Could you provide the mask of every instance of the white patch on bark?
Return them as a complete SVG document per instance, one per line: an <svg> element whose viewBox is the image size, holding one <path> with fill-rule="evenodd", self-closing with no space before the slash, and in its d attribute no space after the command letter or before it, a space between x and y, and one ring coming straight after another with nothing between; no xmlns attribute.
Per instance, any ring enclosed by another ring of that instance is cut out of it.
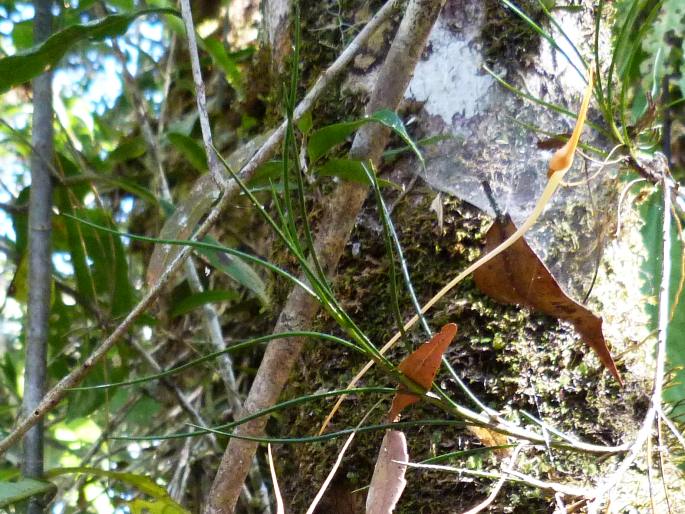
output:
<svg viewBox="0 0 685 514"><path fill-rule="evenodd" d="M430 57L418 63L406 96L425 103L423 107L427 114L441 117L447 125L451 125L453 117L458 115L469 119L480 111L483 99L494 80L482 71L482 59L479 51L469 44L469 35L464 35L462 40L450 29L442 18L434 28L429 39Z"/></svg>

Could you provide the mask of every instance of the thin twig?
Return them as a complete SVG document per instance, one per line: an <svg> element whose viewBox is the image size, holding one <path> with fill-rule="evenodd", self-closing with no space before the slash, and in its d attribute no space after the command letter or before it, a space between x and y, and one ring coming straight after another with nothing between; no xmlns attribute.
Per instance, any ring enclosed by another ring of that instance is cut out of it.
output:
<svg viewBox="0 0 685 514"><path fill-rule="evenodd" d="M134 106L136 115L143 134L143 138L147 146L152 166L156 172L160 195L166 202L173 203L173 198L168 183L158 139L152 129L149 119L147 107L136 81L127 68L126 57L114 40L113 49L121 64L125 81ZM239 417L242 407L236 387L232 359L228 354L222 354L218 360L218 370L227 392L227 396L235 417ZM215 351L222 351L226 348L219 319L215 307L210 304L204 304L201 309L202 319L207 336ZM184 265L185 276L190 288L193 293L202 293L204 289L192 258L190 256Z"/></svg>
<svg viewBox="0 0 685 514"><path fill-rule="evenodd" d="M521 483L534 487L543 491L548 491L554 493L560 493L572 497L591 498L593 491L585 488L561 483L543 481L527 475L514 471L508 471L502 474L493 472L487 472L475 470L467 468L460 468L443 465L414 463L410 462L403 462L395 461L401 464L416 468L443 471L491 479L499 480L504 476L509 481Z"/></svg>

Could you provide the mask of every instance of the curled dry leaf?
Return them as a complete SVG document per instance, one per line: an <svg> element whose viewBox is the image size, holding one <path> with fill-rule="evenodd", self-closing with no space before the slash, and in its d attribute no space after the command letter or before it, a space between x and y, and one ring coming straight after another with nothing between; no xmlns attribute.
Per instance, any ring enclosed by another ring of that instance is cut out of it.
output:
<svg viewBox="0 0 685 514"><path fill-rule="evenodd" d="M405 473L407 468L406 464L401 464L397 462L407 462L409 458L407 448L406 438L403 432L395 430L387 430L384 437L375 466L366 502L366 514L388 514L392 512L406 485Z"/></svg>
<svg viewBox="0 0 685 514"><path fill-rule="evenodd" d="M457 333L457 324L450 323L443 326L440 332L434 335L430 341L424 343L402 361L398 367L401 372L426 391L430 388L439 368L442 356ZM403 409L419 400L419 396L407 391L400 386L400 390L394 397L389 416L390 421L395 421Z"/></svg>
<svg viewBox="0 0 685 514"><path fill-rule="evenodd" d="M602 319L594 314L584 306L570 298L561 288L544 264L528 245L522 237L508 249L491 260L474 272L474 279L477 287L484 293L496 300L503 303L524 305L543 313L570 322L588 345L594 350L601 362L622 386L623 383L604 338L602 330ZM496 221L486 235L486 251L490 251L516 231L516 227L508 217L501 222Z"/></svg>

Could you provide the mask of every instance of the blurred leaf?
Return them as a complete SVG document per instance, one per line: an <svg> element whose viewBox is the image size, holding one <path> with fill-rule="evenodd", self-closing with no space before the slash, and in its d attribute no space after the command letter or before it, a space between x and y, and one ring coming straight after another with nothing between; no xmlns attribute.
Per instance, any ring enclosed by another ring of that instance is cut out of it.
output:
<svg viewBox="0 0 685 514"><path fill-rule="evenodd" d="M142 137L138 136L136 137L128 138L124 138L114 150L108 155L107 160L114 163L119 162L123 162L128 160L137 158L145 154L147 147Z"/></svg>
<svg viewBox="0 0 685 514"><path fill-rule="evenodd" d="M248 185L252 187L257 187L268 186L277 182L282 178L283 162L282 160L271 160L258 167L257 169L248 182Z"/></svg>
<svg viewBox="0 0 685 514"><path fill-rule="evenodd" d="M21 478L14 481L0 481L0 507L5 507L30 498L34 496L41 495L51 497L56 493L57 489L55 485L50 482L26 478Z"/></svg>
<svg viewBox="0 0 685 514"><path fill-rule="evenodd" d="M204 172L208 170L206 154L202 146L194 139L178 132L169 132L167 137L171 143L195 169L200 172Z"/></svg>
<svg viewBox="0 0 685 514"><path fill-rule="evenodd" d="M129 506L132 514L183 514L190 513L178 504L172 505L168 502L173 502L169 496L168 501L156 500L145 500L138 498L125 503Z"/></svg>
<svg viewBox="0 0 685 514"><path fill-rule="evenodd" d="M12 41L17 51L22 51L30 48L33 44L33 20L32 19L14 23L12 31Z"/></svg>
<svg viewBox="0 0 685 514"><path fill-rule="evenodd" d="M245 287L257 296L263 306L267 306L271 303L267 294L265 284L251 266L237 256L229 255L225 253L204 248L198 248L197 252L206 257L211 264L217 269L221 271L234 280ZM215 244L219 244L212 238L208 236L203 239L204 242Z"/></svg>
<svg viewBox="0 0 685 514"><path fill-rule="evenodd" d="M134 304L134 292L129 280L127 255L119 236L109 233L104 233L70 218L63 218L69 240L71 259L76 278L77 288L82 297L96 306L103 300L109 305L112 318L125 315ZM65 211L79 218L108 227L115 227L109 213L98 209L79 208Z"/></svg>
<svg viewBox="0 0 685 514"><path fill-rule="evenodd" d="M13 392L17 393L17 369L12 359L11 352L7 351L4 354L0 368L2 370L4 377L3 384L10 388Z"/></svg>
<svg viewBox="0 0 685 514"><path fill-rule="evenodd" d="M20 257L19 261L16 267L14 275L7 291L7 295L13 298L20 303L26 304L28 300L28 252L24 252Z"/></svg>
<svg viewBox="0 0 685 514"><path fill-rule="evenodd" d="M23 83L44 72L53 68L72 46L82 41L87 40L93 41L118 36L124 33L136 18L143 15L164 13L179 16L178 12L169 8L144 9L130 14L116 14L88 23L72 25L60 31L55 33L39 46L27 51L0 59L0 93L4 93L12 87Z"/></svg>
<svg viewBox="0 0 685 514"><path fill-rule="evenodd" d="M193 294L184 298L173 306L170 312L170 317L174 318L188 313L206 304L238 300L239 294L233 290L207 290L200 293Z"/></svg>
<svg viewBox="0 0 685 514"><path fill-rule="evenodd" d="M298 122L297 121L297 126L301 133L305 134L305 135L310 133L313 127L313 123L311 111L308 110L303 114Z"/></svg>
<svg viewBox="0 0 685 514"><path fill-rule="evenodd" d="M423 158L418 148L408 134L401 119L396 112L386 109L384 109L364 118L357 120L332 124L317 130L312 133L308 141L307 149L309 160L313 164L329 151L338 145L343 143L352 133L362 126L370 122L376 122L380 123L394 131L412 150L423 164Z"/></svg>
<svg viewBox="0 0 685 514"><path fill-rule="evenodd" d="M654 22L650 24L646 37L636 40L631 38L633 46L640 43L647 55L640 67L640 71L646 82L652 83L653 77L658 89L664 74L669 73L680 77L681 93L685 94L685 78L681 75L685 70L685 61L683 57L684 48L675 42L685 36L685 4L680 0L664 0L659 13ZM640 23L644 23L643 18Z"/></svg>
<svg viewBox="0 0 685 514"><path fill-rule="evenodd" d="M166 221L159 235L159 239L188 239L194 231L197 224L209 211L219 196L219 188L209 173L199 176L187 197L181 201ZM148 268L146 278L148 286L154 284L167 266L181 250L181 246L175 246L156 244ZM226 160L233 170L239 170L254 154L268 138L273 131L270 131L255 137L247 143L236 150Z"/></svg>
<svg viewBox="0 0 685 514"><path fill-rule="evenodd" d="M452 322L442 327L441 331L433 336L431 340L422 344L401 362L397 369L426 391L429 390L440 366L442 356L457 333L457 326ZM419 401L419 396L407 391L401 385L399 390L394 397L389 414L389 420L394 422L404 408Z"/></svg>
<svg viewBox="0 0 685 514"><path fill-rule="evenodd" d="M241 99L244 95L244 90L242 76L232 56L228 54L225 47L222 42L212 37L208 37L200 40L204 45L205 50L209 53L213 60L222 70L229 85L234 88Z"/></svg>
<svg viewBox="0 0 685 514"><path fill-rule="evenodd" d="M108 3L119 9L123 11L132 11L135 5L133 0L108 0Z"/></svg>
<svg viewBox="0 0 685 514"><path fill-rule="evenodd" d="M123 472L108 471L97 468L85 467L72 467L68 468L57 468L49 470L45 476L52 477L67 474L84 474L116 480L132 486L142 493L152 498L157 501L141 501L136 508L140 507L140 509L133 512L144 512L143 507L147 509L151 513L178 514L185 514L189 512L173 500L164 488L155 483L153 479L147 476Z"/></svg>

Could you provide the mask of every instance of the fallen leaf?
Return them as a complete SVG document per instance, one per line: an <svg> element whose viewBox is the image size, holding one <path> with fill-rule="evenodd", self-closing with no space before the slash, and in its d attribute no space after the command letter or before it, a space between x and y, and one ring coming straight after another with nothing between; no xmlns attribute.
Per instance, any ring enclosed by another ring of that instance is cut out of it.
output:
<svg viewBox="0 0 685 514"><path fill-rule="evenodd" d="M604 338L602 330L602 319L594 314L584 306L570 298L559 285L544 264L527 244L524 238L520 238L508 249L482 266L474 272L475 284L483 293L502 303L524 305L542 313L570 322L588 345L595 351L601 362L622 386L623 383ZM486 235L486 251L492 250L517 230L511 219L507 217L503 222L496 221Z"/></svg>
<svg viewBox="0 0 685 514"><path fill-rule="evenodd" d="M457 324L450 323L443 326L440 332L434 335L430 341L424 343L402 361L398 367L401 372L426 391L430 388L439 368L442 356L457 333ZM400 389L394 397L389 416L390 421L395 421L403 409L419 400L419 396L404 390L400 385Z"/></svg>
<svg viewBox="0 0 685 514"><path fill-rule="evenodd" d="M376 462L366 502L366 514L387 514L392 513L406 485L405 473L407 468L406 464L400 464L395 461L405 462L409 459L405 434L400 431L388 430L385 434Z"/></svg>

